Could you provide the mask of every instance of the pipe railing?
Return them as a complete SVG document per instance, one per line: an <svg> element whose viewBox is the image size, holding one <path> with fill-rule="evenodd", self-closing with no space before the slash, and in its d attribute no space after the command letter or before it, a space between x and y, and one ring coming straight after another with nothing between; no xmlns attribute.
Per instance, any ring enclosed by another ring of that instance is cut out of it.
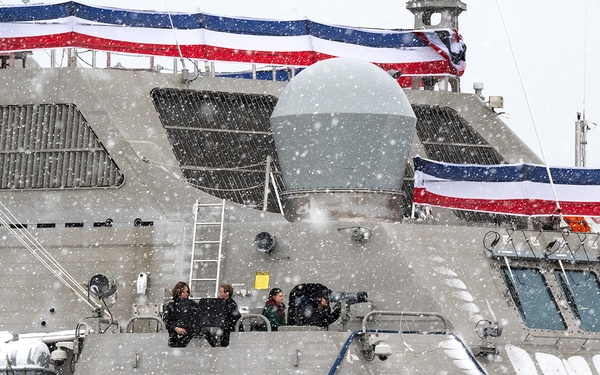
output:
<svg viewBox="0 0 600 375"><path fill-rule="evenodd" d="M450 328L451 326L447 319L442 315L438 313L432 312L418 312L396 311L387 311L375 310L368 313L363 317L362 324L362 332L365 333L367 332L367 325L374 315L379 315L396 316L418 318L432 318L439 319L442 323L444 327L443 332L448 333L450 332Z"/></svg>

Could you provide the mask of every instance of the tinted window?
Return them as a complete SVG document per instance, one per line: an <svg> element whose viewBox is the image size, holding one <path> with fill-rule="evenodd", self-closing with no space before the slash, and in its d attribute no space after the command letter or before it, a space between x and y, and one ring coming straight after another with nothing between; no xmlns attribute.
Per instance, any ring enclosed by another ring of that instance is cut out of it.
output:
<svg viewBox="0 0 600 375"><path fill-rule="evenodd" d="M559 312L558 308L542 275L538 269L518 269L503 267L502 272L510 291L512 297L526 326L532 328L556 330L563 330L567 328Z"/></svg>
<svg viewBox="0 0 600 375"><path fill-rule="evenodd" d="M580 320L580 329L588 331L600 332L600 286L596 276L592 273L585 271L566 270L565 272L556 269L555 274L562 288L569 305L576 319Z"/></svg>

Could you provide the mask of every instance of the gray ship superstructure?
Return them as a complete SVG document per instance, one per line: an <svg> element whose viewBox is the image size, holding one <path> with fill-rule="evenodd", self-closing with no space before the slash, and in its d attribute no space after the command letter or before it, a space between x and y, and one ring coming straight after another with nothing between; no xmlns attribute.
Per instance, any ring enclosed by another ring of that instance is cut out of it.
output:
<svg viewBox="0 0 600 375"><path fill-rule="evenodd" d="M193 80L177 75L119 69L51 68L0 69L0 197L2 218L0 330L5 331L1 358L7 373L66 374L197 373L234 374L600 374L598 303L598 233L568 232L557 223L523 217L413 206L414 155L450 163L491 164L541 161L478 95L458 92L458 80L415 80L415 89L401 89L389 72L361 60L341 58L322 61L303 70L288 82L282 82L203 76ZM231 283L242 317L226 348L209 346L203 337L194 338L187 348L170 348L160 314L174 284L181 280L189 283L194 300L216 297L219 284ZM277 286L286 293L285 304L291 308L290 292L301 284L321 284L331 290L341 307L341 317L326 330L291 325L276 332L257 331L269 289ZM425 25L432 11L445 8L443 20L456 28L458 14L467 7L459 2L410 2L409 7ZM435 90L422 89L433 81Z"/></svg>

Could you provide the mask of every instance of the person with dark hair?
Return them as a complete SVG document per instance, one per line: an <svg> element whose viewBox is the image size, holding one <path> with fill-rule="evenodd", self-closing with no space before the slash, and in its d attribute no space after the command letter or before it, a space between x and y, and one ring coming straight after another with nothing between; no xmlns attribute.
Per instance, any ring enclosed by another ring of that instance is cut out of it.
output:
<svg viewBox="0 0 600 375"><path fill-rule="evenodd" d="M196 302L189 299L189 287L187 283L179 281L172 290L172 300L165 304L163 320L169 334L168 344L172 347L186 347L193 338L198 307Z"/></svg>
<svg viewBox="0 0 600 375"><path fill-rule="evenodd" d="M304 314L303 325L316 326L328 330L329 325L336 321L340 316L340 306L338 306L332 310L329 304L329 290L324 290L320 293L312 298L312 303L305 308L303 314Z"/></svg>
<svg viewBox="0 0 600 375"><path fill-rule="evenodd" d="M219 298L223 302L218 304L219 310L218 315L219 323L219 327L205 327L202 331L210 346L229 346L229 338L231 331L235 330L235 324L242 315L239 310L236 302L231 297L233 294L233 286L230 284L224 284L219 287Z"/></svg>
<svg viewBox="0 0 600 375"><path fill-rule="evenodd" d="M225 301L224 316L223 326L220 327L221 334L220 341L220 346L225 347L229 345L230 332L234 330L238 319L241 317L237 304L232 297L234 291L232 285L228 284L224 284L220 286L219 293L219 297ZM212 347L214 342L209 342Z"/></svg>
<svg viewBox="0 0 600 375"><path fill-rule="evenodd" d="M283 302L284 296L282 290L279 288L272 288L269 293L269 297L265 304L262 314L264 316L268 319L271 325L271 331L278 331L279 326L286 326L285 313L285 306ZM266 325L263 329L266 330Z"/></svg>

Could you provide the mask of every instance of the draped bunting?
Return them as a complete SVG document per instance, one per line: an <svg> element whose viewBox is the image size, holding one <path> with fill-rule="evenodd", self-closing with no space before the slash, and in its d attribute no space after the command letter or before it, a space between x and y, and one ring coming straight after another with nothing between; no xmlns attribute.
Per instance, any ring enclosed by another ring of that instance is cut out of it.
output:
<svg viewBox="0 0 600 375"><path fill-rule="evenodd" d="M421 158L417 155L414 159L415 170L414 191L414 203L419 204L437 206L455 209L528 216L550 216L558 214L555 198L546 167L532 164L492 165L476 165L443 163ZM560 206L562 215L581 216L600 216L600 169L551 167L550 171Z"/></svg>
<svg viewBox="0 0 600 375"><path fill-rule="evenodd" d="M328 25L308 20L277 20L234 18L201 13L166 13L90 6L74 2L65 2L51 5L6 5L0 7L0 52L70 47L148 55L177 57L181 54L187 58L217 61L299 66L307 66L321 60L333 57L352 57L370 61L386 69L400 70L404 75L442 75L461 76L465 68L465 46L459 34L453 29L410 31L363 29Z"/></svg>

